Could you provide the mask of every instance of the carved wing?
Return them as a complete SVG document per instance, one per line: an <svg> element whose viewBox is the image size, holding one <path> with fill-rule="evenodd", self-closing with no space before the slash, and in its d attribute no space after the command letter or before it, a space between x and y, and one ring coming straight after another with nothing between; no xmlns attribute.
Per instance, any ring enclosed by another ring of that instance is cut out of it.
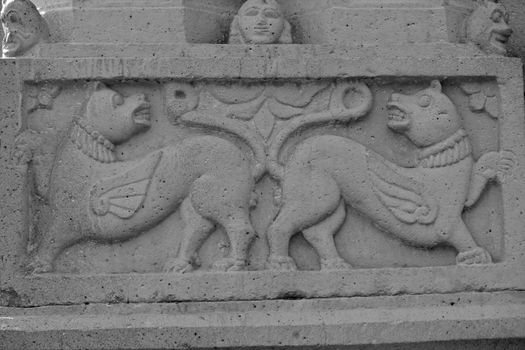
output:
<svg viewBox="0 0 525 350"><path fill-rule="evenodd" d="M91 193L91 203L94 213L99 216L103 216L109 213L123 219L127 219L133 216L139 209L145 198L152 178L156 168L162 156L162 151L152 155L135 167L122 174L100 180L93 187Z"/></svg>
<svg viewBox="0 0 525 350"><path fill-rule="evenodd" d="M398 173L381 158L368 152L367 156L368 166L368 170L373 186L373 190L383 205L385 205L396 218L405 223L410 224L418 223L423 224L430 224L434 222L437 216L439 207L435 199L425 196L425 189L423 184Z"/></svg>

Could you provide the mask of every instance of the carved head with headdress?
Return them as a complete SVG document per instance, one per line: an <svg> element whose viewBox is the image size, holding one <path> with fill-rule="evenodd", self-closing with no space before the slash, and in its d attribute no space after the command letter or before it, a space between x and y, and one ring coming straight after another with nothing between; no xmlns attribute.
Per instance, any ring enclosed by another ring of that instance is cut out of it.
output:
<svg viewBox="0 0 525 350"><path fill-rule="evenodd" d="M276 0L247 0L240 8L231 25L229 41L230 44L292 44L291 26L284 17L282 10L279 4Z"/></svg>
<svg viewBox="0 0 525 350"><path fill-rule="evenodd" d="M462 41L466 42L470 42L476 45L483 51L490 54L498 54L503 55L507 53L506 45L513 31L509 25L509 16L504 6L497 0L477 0L476 7L470 16L465 20L462 35Z"/></svg>
<svg viewBox="0 0 525 350"><path fill-rule="evenodd" d="M2 43L2 51L4 57L13 57L23 55L41 41L45 42L49 40L49 32L47 24L40 14L35 5L30 0L5 0L0 15L4 35Z"/></svg>

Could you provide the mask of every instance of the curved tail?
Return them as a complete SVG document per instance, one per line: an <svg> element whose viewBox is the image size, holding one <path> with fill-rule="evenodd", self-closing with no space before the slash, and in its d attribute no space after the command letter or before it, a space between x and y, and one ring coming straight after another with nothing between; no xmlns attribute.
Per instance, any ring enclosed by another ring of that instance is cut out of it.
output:
<svg viewBox="0 0 525 350"><path fill-rule="evenodd" d="M346 82L336 84L332 92L330 100L329 109L326 111L304 115L296 118L289 122L277 135L269 150L268 170L271 176L278 181L282 180L284 173L284 168L279 159L281 149L290 136L298 131L315 125L333 122L347 122L354 121L366 115L372 107L373 103L373 97L372 93L366 84L359 82ZM357 105L347 108L346 103L346 96L351 93L361 96L361 100Z"/></svg>

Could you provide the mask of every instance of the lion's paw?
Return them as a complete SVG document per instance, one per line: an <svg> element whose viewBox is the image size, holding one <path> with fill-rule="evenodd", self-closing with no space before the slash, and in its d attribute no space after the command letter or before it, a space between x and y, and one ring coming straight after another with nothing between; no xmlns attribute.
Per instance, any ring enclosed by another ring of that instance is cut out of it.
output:
<svg viewBox="0 0 525 350"><path fill-rule="evenodd" d="M484 249L480 247L477 247L471 250L459 253L456 257L457 264L461 265L484 264L488 264L492 262L492 259L489 253Z"/></svg>
<svg viewBox="0 0 525 350"><path fill-rule="evenodd" d="M243 260L239 260L232 258L224 258L215 262L212 267L215 271L231 272L236 271L242 271L244 270L246 266L246 262Z"/></svg>
<svg viewBox="0 0 525 350"><path fill-rule="evenodd" d="M48 273L53 271L53 265L52 263L37 256L31 260L31 261L27 266L27 267L30 272L30 273L37 274Z"/></svg>
<svg viewBox="0 0 525 350"><path fill-rule="evenodd" d="M267 261L266 265L267 269L273 270L288 271L293 271L297 270L296 264L292 258L288 256L280 256L270 255Z"/></svg>
<svg viewBox="0 0 525 350"><path fill-rule="evenodd" d="M181 273L181 274L190 272L194 270L193 265L188 261L180 259L170 259L165 263L163 271L168 272Z"/></svg>
<svg viewBox="0 0 525 350"><path fill-rule="evenodd" d="M352 269L352 266L340 257L335 257L337 258L327 259L321 259L321 270L341 270Z"/></svg>

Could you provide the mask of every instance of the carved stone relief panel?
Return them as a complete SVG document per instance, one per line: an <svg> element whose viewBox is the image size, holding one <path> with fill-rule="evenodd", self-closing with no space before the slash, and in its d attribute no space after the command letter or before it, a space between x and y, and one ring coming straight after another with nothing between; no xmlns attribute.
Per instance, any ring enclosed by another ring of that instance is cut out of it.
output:
<svg viewBox="0 0 525 350"><path fill-rule="evenodd" d="M308 62L309 74L300 73L291 59L267 60L255 74L239 77L237 71L210 78L207 65L184 66L184 60L96 60L83 62L15 61L19 68L11 72L22 76L11 84L19 99L11 99L18 122L5 173L22 188L1 205L16 207L22 219L16 235L3 234L4 248L17 253L6 261L2 285L27 293L22 305L92 301L134 300L138 301L252 299L273 298L294 293L311 296L347 296L377 293L378 282L385 293L463 290L505 284L519 258L519 205L508 206L521 190L522 144L516 143L520 123L508 85L521 83L513 59L503 58L507 66L492 66L492 58L482 56L476 69L450 75L447 63L428 74L428 59L413 60L411 65L376 66L373 73L362 74L372 63L359 60ZM54 285L71 291L69 296L53 295ZM260 59L244 59L243 64L261 64ZM131 74L138 67L145 67L141 77ZM434 276L444 276L445 284ZM230 288L239 284L247 289Z"/></svg>
<svg viewBox="0 0 525 350"><path fill-rule="evenodd" d="M27 177L31 190L32 229L27 246L29 273L63 272L189 272L195 270L235 271L240 270L288 269L315 270L399 266L425 266L457 264L488 264L502 259L502 210L498 182L502 182L515 161L512 152L499 151L496 122L488 111L472 109L472 96L464 93L466 84L499 93L493 80L473 83L429 81L399 83L348 79L343 80L250 82L206 81L51 83L27 84L25 90L26 129L18 137L13 155L21 173Z"/></svg>

